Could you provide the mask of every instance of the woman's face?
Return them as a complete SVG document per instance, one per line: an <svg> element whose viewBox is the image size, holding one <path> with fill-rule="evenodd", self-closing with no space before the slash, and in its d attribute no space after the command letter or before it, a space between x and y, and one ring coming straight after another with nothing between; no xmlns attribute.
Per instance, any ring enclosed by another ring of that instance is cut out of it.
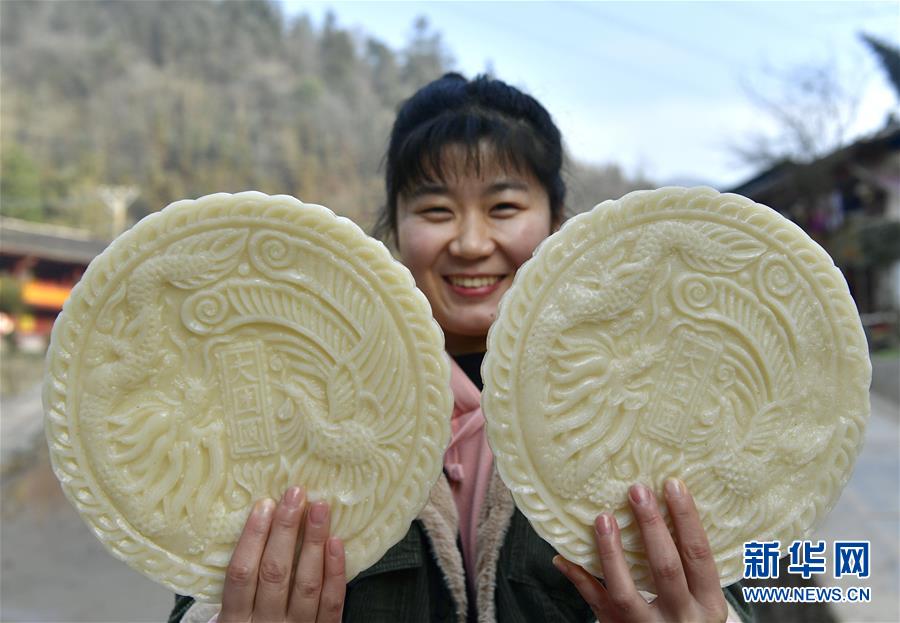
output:
<svg viewBox="0 0 900 623"><path fill-rule="evenodd" d="M533 175L501 168L488 152L482 151L480 173L466 166L465 150L450 147L445 154L446 171L446 182L426 183L410 189L397 199L397 243L402 262L410 269L418 286L429 300L436 320L444 330L447 350L452 354L484 351L488 329L496 316L499 301L510 286L516 271L532 254L536 246L550 234L553 227L548 196L544 188Z"/></svg>

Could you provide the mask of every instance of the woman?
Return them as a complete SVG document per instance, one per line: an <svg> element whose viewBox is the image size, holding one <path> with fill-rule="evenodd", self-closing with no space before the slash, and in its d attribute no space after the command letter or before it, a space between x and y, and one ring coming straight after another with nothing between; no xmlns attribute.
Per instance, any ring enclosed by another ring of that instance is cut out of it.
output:
<svg viewBox="0 0 900 623"><path fill-rule="evenodd" d="M404 538L377 563L345 586L342 544L328 535L328 508L318 501L306 509L301 489L291 488L280 502L260 501L250 516L228 567L219 621L390 621L633 621L642 620L724 621L730 611L692 498L679 480L666 483L666 499L675 528L675 540L666 527L650 490L637 484L628 491L659 595L650 605L637 591L629 575L615 518L604 513L595 522L596 542L605 577L605 585L578 566L562 559L534 533L494 471L479 404L481 385L480 366L500 298L509 288L517 269L562 222L565 193L561 172L563 155L560 134L546 110L535 99L499 81L483 77L470 81L450 73L421 89L403 105L393 126L386 166L387 201L376 228L379 235L393 240L400 257L429 301L453 361L451 382L455 400L451 440L442 474L425 509ZM305 522L300 556L292 574L292 558L301 521Z"/></svg>

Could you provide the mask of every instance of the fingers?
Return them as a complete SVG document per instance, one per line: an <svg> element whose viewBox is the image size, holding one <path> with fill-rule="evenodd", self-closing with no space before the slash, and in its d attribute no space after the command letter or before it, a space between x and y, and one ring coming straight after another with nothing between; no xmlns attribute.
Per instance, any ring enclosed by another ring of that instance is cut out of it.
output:
<svg viewBox="0 0 900 623"><path fill-rule="evenodd" d="M346 581L344 547L340 539L331 536L326 543L325 572L317 619L317 623L339 623L341 619L346 589Z"/></svg>
<svg viewBox="0 0 900 623"><path fill-rule="evenodd" d="M665 484L665 497L673 521L677 547L660 512L655 496L647 487L636 483L629 490L629 501L641 535L658 597L652 604L648 604L636 589L625 558L620 532L615 518L607 514L598 515L594 525L598 557L605 580L605 587L582 568L558 556L552 562L573 584L600 620L644 620L660 616L682 620L717 617L726 610L715 563L693 499L681 481L670 479Z"/></svg>
<svg viewBox="0 0 900 623"><path fill-rule="evenodd" d="M589 606L598 620L614 620L615 618L606 590L600 582L580 566L570 562L557 554L552 561L555 567L572 583Z"/></svg>
<svg viewBox="0 0 900 623"><path fill-rule="evenodd" d="M298 487L291 487L285 493L274 513L268 539L260 564L254 614L254 618L264 621L282 620L287 608L295 550L305 501L304 491Z"/></svg>
<svg viewBox="0 0 900 623"><path fill-rule="evenodd" d="M612 619L624 617L634 620L648 618L648 605L637 591L624 555L618 524L613 516L606 514L600 514L594 524L598 555L606 586L609 607L613 609L615 616L607 617Z"/></svg>
<svg viewBox="0 0 900 623"><path fill-rule="evenodd" d="M680 556L690 591L701 603L717 603L722 596L718 573L708 540L693 499L682 481L670 477L665 483L664 490L666 500L673 523Z"/></svg>
<svg viewBox="0 0 900 623"><path fill-rule="evenodd" d="M319 607L320 597L322 591L325 553L325 547L329 531L329 515L327 503L318 500L310 505L305 524L302 545L289 605L289 614L294 620L305 621L315 621Z"/></svg>
<svg viewBox="0 0 900 623"><path fill-rule="evenodd" d="M220 623L228 623L232 621L245 621L250 619L255 599L259 566L269 532L275 504L270 498L256 503L248 518L231 558L227 569L223 591L222 609L219 618Z"/></svg>
<svg viewBox="0 0 900 623"><path fill-rule="evenodd" d="M641 534L651 573L661 602L678 608L690 604L691 598L679 553L657 505L657 501L651 490L644 485L636 484L629 488L629 500Z"/></svg>
<svg viewBox="0 0 900 623"><path fill-rule="evenodd" d="M307 506L303 490L298 487L290 487L277 507L272 500L262 500L254 506L230 561L225 580L222 609L218 619L222 623L253 620L270 621L283 620L287 609L290 620L323 623L338 623L341 619L346 587L344 548L339 538L329 538L329 512L326 502L317 502ZM291 577L300 527L303 522L304 509L309 506L293 583Z"/></svg>

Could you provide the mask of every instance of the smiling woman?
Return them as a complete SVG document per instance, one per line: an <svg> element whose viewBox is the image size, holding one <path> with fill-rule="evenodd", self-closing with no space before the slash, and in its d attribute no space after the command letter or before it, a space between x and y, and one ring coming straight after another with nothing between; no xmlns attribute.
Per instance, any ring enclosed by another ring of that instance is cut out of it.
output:
<svg viewBox="0 0 900 623"><path fill-rule="evenodd" d="M561 222L566 189L562 177L562 137L548 112L533 98L496 80L478 79L469 83L457 74L450 74L420 90L398 113L388 150L386 176L387 202L376 226L376 236L393 237L401 257L432 305L435 317L443 329L450 354L484 352L487 329L495 317L498 302L511 283L516 270Z"/></svg>
<svg viewBox="0 0 900 623"><path fill-rule="evenodd" d="M631 506L656 567L677 567L669 581L659 583L659 598L649 605L639 596L626 569L618 529L601 516L596 522L596 544L604 562L605 588L580 567L556 556L510 501L509 492L498 477L484 433L479 391L487 334L497 316L499 304L521 266L563 221L562 140L555 123L537 100L500 81L482 77L470 81L451 73L420 90L402 106L392 132L386 167L387 202L375 232L393 238L401 258L432 305L432 313L444 331L446 347L454 362L451 383L455 398L451 444L445 456L445 472L432 493L433 503L447 484L453 499L446 515L451 526L449 552L440 546L441 532L423 521L423 527L434 546L420 575L445 577L449 595L438 589L430 599L417 599L415 620L442 620L438 613L449 604L459 621L533 621L725 620L728 610L713 560L701 556L680 568L680 547L709 548L692 499L680 481L673 481L666 494L670 514L681 517L674 538L664 526L651 490L639 485L630 488ZM374 588L364 582L348 588L345 620L353 620L358 598ZM403 580L397 575L380 587L386 596L399 589Z"/></svg>
<svg viewBox="0 0 900 623"><path fill-rule="evenodd" d="M530 173L504 169L497 162L494 148L485 142L478 146L481 169L474 172L474 164L466 161L464 147L457 145L447 146L442 159L444 183L424 181L401 194L398 202L397 245L402 261L412 272L417 284L431 303L434 316L444 330L447 350L452 355L484 351L487 331L494 319L498 303L511 284L516 271L531 255L536 245L550 234L556 220L551 213L549 198L541 183Z"/></svg>

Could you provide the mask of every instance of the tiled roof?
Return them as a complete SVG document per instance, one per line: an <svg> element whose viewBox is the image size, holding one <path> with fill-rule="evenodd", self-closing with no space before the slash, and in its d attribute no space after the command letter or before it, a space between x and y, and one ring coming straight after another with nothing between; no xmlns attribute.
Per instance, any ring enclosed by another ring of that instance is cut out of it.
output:
<svg viewBox="0 0 900 623"><path fill-rule="evenodd" d="M0 253L15 255L28 255L50 260L87 264L107 247L109 241L95 238L83 230L31 222L17 219L2 217L0 221Z"/></svg>

